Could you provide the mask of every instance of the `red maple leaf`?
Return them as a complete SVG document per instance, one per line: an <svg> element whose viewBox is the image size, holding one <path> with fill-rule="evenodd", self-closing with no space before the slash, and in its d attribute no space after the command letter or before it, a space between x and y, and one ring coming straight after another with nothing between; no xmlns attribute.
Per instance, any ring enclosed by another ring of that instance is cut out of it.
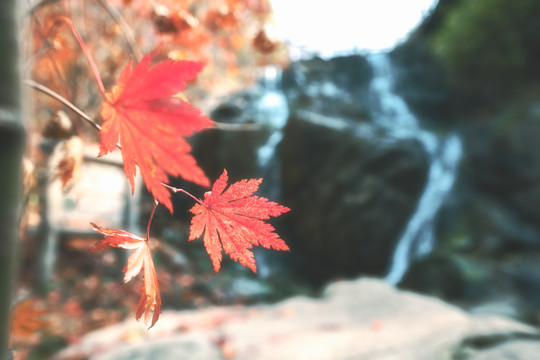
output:
<svg viewBox="0 0 540 360"><path fill-rule="evenodd" d="M263 197L252 196L261 183L263 179L242 180L233 184L226 190L228 178L226 170L214 184L212 190L204 194L204 200L195 205L190 211L194 214L191 223L189 240L197 239L204 233L203 240L216 272L219 270L222 258L222 250L234 260L256 272L256 266L253 253L249 250L253 245L257 245L278 250L289 250L288 247L275 231L274 227L262 221L289 211L289 208L270 201Z"/></svg>
<svg viewBox="0 0 540 360"><path fill-rule="evenodd" d="M137 164L147 187L154 197L172 212L172 205L169 192L160 184L169 182L167 174L178 176L204 186L210 186L209 181L190 153L191 148L184 138L196 132L213 126L214 122L188 102L174 96L186 87L185 81L192 81L202 69L203 64L199 62L165 60L151 67L154 54L148 54L139 63L132 67L130 62L122 72L117 85L107 95L107 100L102 104L101 113L104 120L101 131L101 148L99 156L112 152L120 142L125 172L133 190Z"/></svg>
<svg viewBox="0 0 540 360"><path fill-rule="evenodd" d="M122 230L103 228L91 222L94 230L104 235L105 238L95 243L90 249L92 251L104 250L110 247L115 247L134 250L129 257L126 265L123 270L125 274L123 281L126 283L142 271L143 273L143 284L140 292L141 296L137 306L136 315L138 321L144 313L144 321L147 325L152 316L150 328L154 326L159 317L161 310L161 301L156 272L147 239L142 238Z"/></svg>

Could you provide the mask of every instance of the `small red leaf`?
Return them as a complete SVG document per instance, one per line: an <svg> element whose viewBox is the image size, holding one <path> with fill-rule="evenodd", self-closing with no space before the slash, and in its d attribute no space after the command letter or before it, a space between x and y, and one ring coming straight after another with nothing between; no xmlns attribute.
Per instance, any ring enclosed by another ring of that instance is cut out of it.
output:
<svg viewBox="0 0 540 360"><path fill-rule="evenodd" d="M133 68L130 62L122 72L117 86L107 94L108 98L102 105L101 112L104 121L101 131L101 144L100 157L114 150L119 142L121 146L125 173L133 189L137 165L147 187L154 197L172 212L172 205L169 192L160 184L169 182L167 174L177 176L204 186L210 186L209 181L190 153L191 147L184 138L198 131L212 127L214 123L198 109L175 95L186 88L185 82L193 80L203 68L203 63L190 61L174 61L167 60L151 66L154 54L148 54Z"/></svg>
<svg viewBox="0 0 540 360"><path fill-rule="evenodd" d="M253 253L249 250L254 244L277 250L290 250L271 225L262 221L277 216L290 210L286 207L270 201L264 197L251 196L258 188L263 179L242 180L233 184L226 190L228 178L226 170L214 184L212 191L205 194L203 201L196 205L190 210L194 215L191 222L190 235L189 240L193 240L202 236L207 251L212 261L215 272L219 270L221 263L223 251L236 261L256 272L256 266Z"/></svg>
<svg viewBox="0 0 540 360"><path fill-rule="evenodd" d="M156 271L148 244L147 240L122 230L109 229L101 227L91 222L94 230L104 235L105 238L95 243L90 249L92 251L104 250L110 247L115 247L133 250L124 269L124 282L127 282L142 271L143 273L143 284L140 292L141 296L136 311L136 319L139 320L144 313L144 321L147 325L152 317L152 320L149 328L153 327L159 317L161 310L161 301Z"/></svg>

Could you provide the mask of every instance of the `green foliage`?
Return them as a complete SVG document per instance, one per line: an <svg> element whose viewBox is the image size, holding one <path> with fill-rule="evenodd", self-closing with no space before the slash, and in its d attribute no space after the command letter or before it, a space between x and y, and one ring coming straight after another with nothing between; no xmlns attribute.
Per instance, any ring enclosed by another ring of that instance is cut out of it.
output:
<svg viewBox="0 0 540 360"><path fill-rule="evenodd" d="M539 73L536 69L540 56L540 0L530 0L509 1L504 0L470 0L458 2L449 12L432 39L432 50L439 57L451 76L457 89L466 94L475 94L484 99L492 99L511 92L516 85L537 77Z"/></svg>

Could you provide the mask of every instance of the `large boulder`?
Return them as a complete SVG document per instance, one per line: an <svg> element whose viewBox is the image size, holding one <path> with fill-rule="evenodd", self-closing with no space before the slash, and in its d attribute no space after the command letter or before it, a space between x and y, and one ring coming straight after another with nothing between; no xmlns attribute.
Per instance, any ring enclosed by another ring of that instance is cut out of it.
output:
<svg viewBox="0 0 540 360"><path fill-rule="evenodd" d="M362 274L383 275L388 269L396 243L413 211L425 183L428 165L427 155L418 140L401 140L393 139L382 133L369 123L322 115L307 111L297 111L291 115L285 130L281 147L282 169L282 190L283 202L294 210L289 214L289 242L296 257L304 256L301 271L317 283L332 278Z"/></svg>
<svg viewBox="0 0 540 360"><path fill-rule="evenodd" d="M372 121L370 88L373 72L366 58L360 55L335 57L328 60L316 58L293 63L283 74L283 90L286 96L291 114L287 123L280 148L283 202L291 208L287 237L300 267L301 274L306 274L313 283L320 284L333 278L356 276L360 274L382 275L388 270L396 243L415 207L427 178L428 158L421 144L416 140L395 139Z"/></svg>
<svg viewBox="0 0 540 360"><path fill-rule="evenodd" d="M321 298L294 297L273 305L222 307L176 312L170 311L164 312L154 328L148 332L144 325L131 320L90 333L54 357L59 360L88 358L97 360L124 359L230 359L329 360L352 359L375 360L393 359L408 360L437 360L458 359L469 360L492 359L536 360L540 343L537 329L494 314L473 315L435 298L398 290L379 280L365 278L352 281L341 281L327 286Z"/></svg>

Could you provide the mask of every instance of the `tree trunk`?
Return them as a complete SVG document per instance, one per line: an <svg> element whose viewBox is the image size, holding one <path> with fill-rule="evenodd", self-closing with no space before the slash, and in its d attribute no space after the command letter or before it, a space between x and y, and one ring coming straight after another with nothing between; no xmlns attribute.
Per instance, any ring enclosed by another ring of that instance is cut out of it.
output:
<svg viewBox="0 0 540 360"><path fill-rule="evenodd" d="M20 98L20 81L18 67L18 49L15 5L17 0L0 0L0 146L0 359L10 358L8 350L9 314L14 276L13 272L15 243L18 237L18 228L20 212L21 168L25 134L22 120Z"/></svg>

